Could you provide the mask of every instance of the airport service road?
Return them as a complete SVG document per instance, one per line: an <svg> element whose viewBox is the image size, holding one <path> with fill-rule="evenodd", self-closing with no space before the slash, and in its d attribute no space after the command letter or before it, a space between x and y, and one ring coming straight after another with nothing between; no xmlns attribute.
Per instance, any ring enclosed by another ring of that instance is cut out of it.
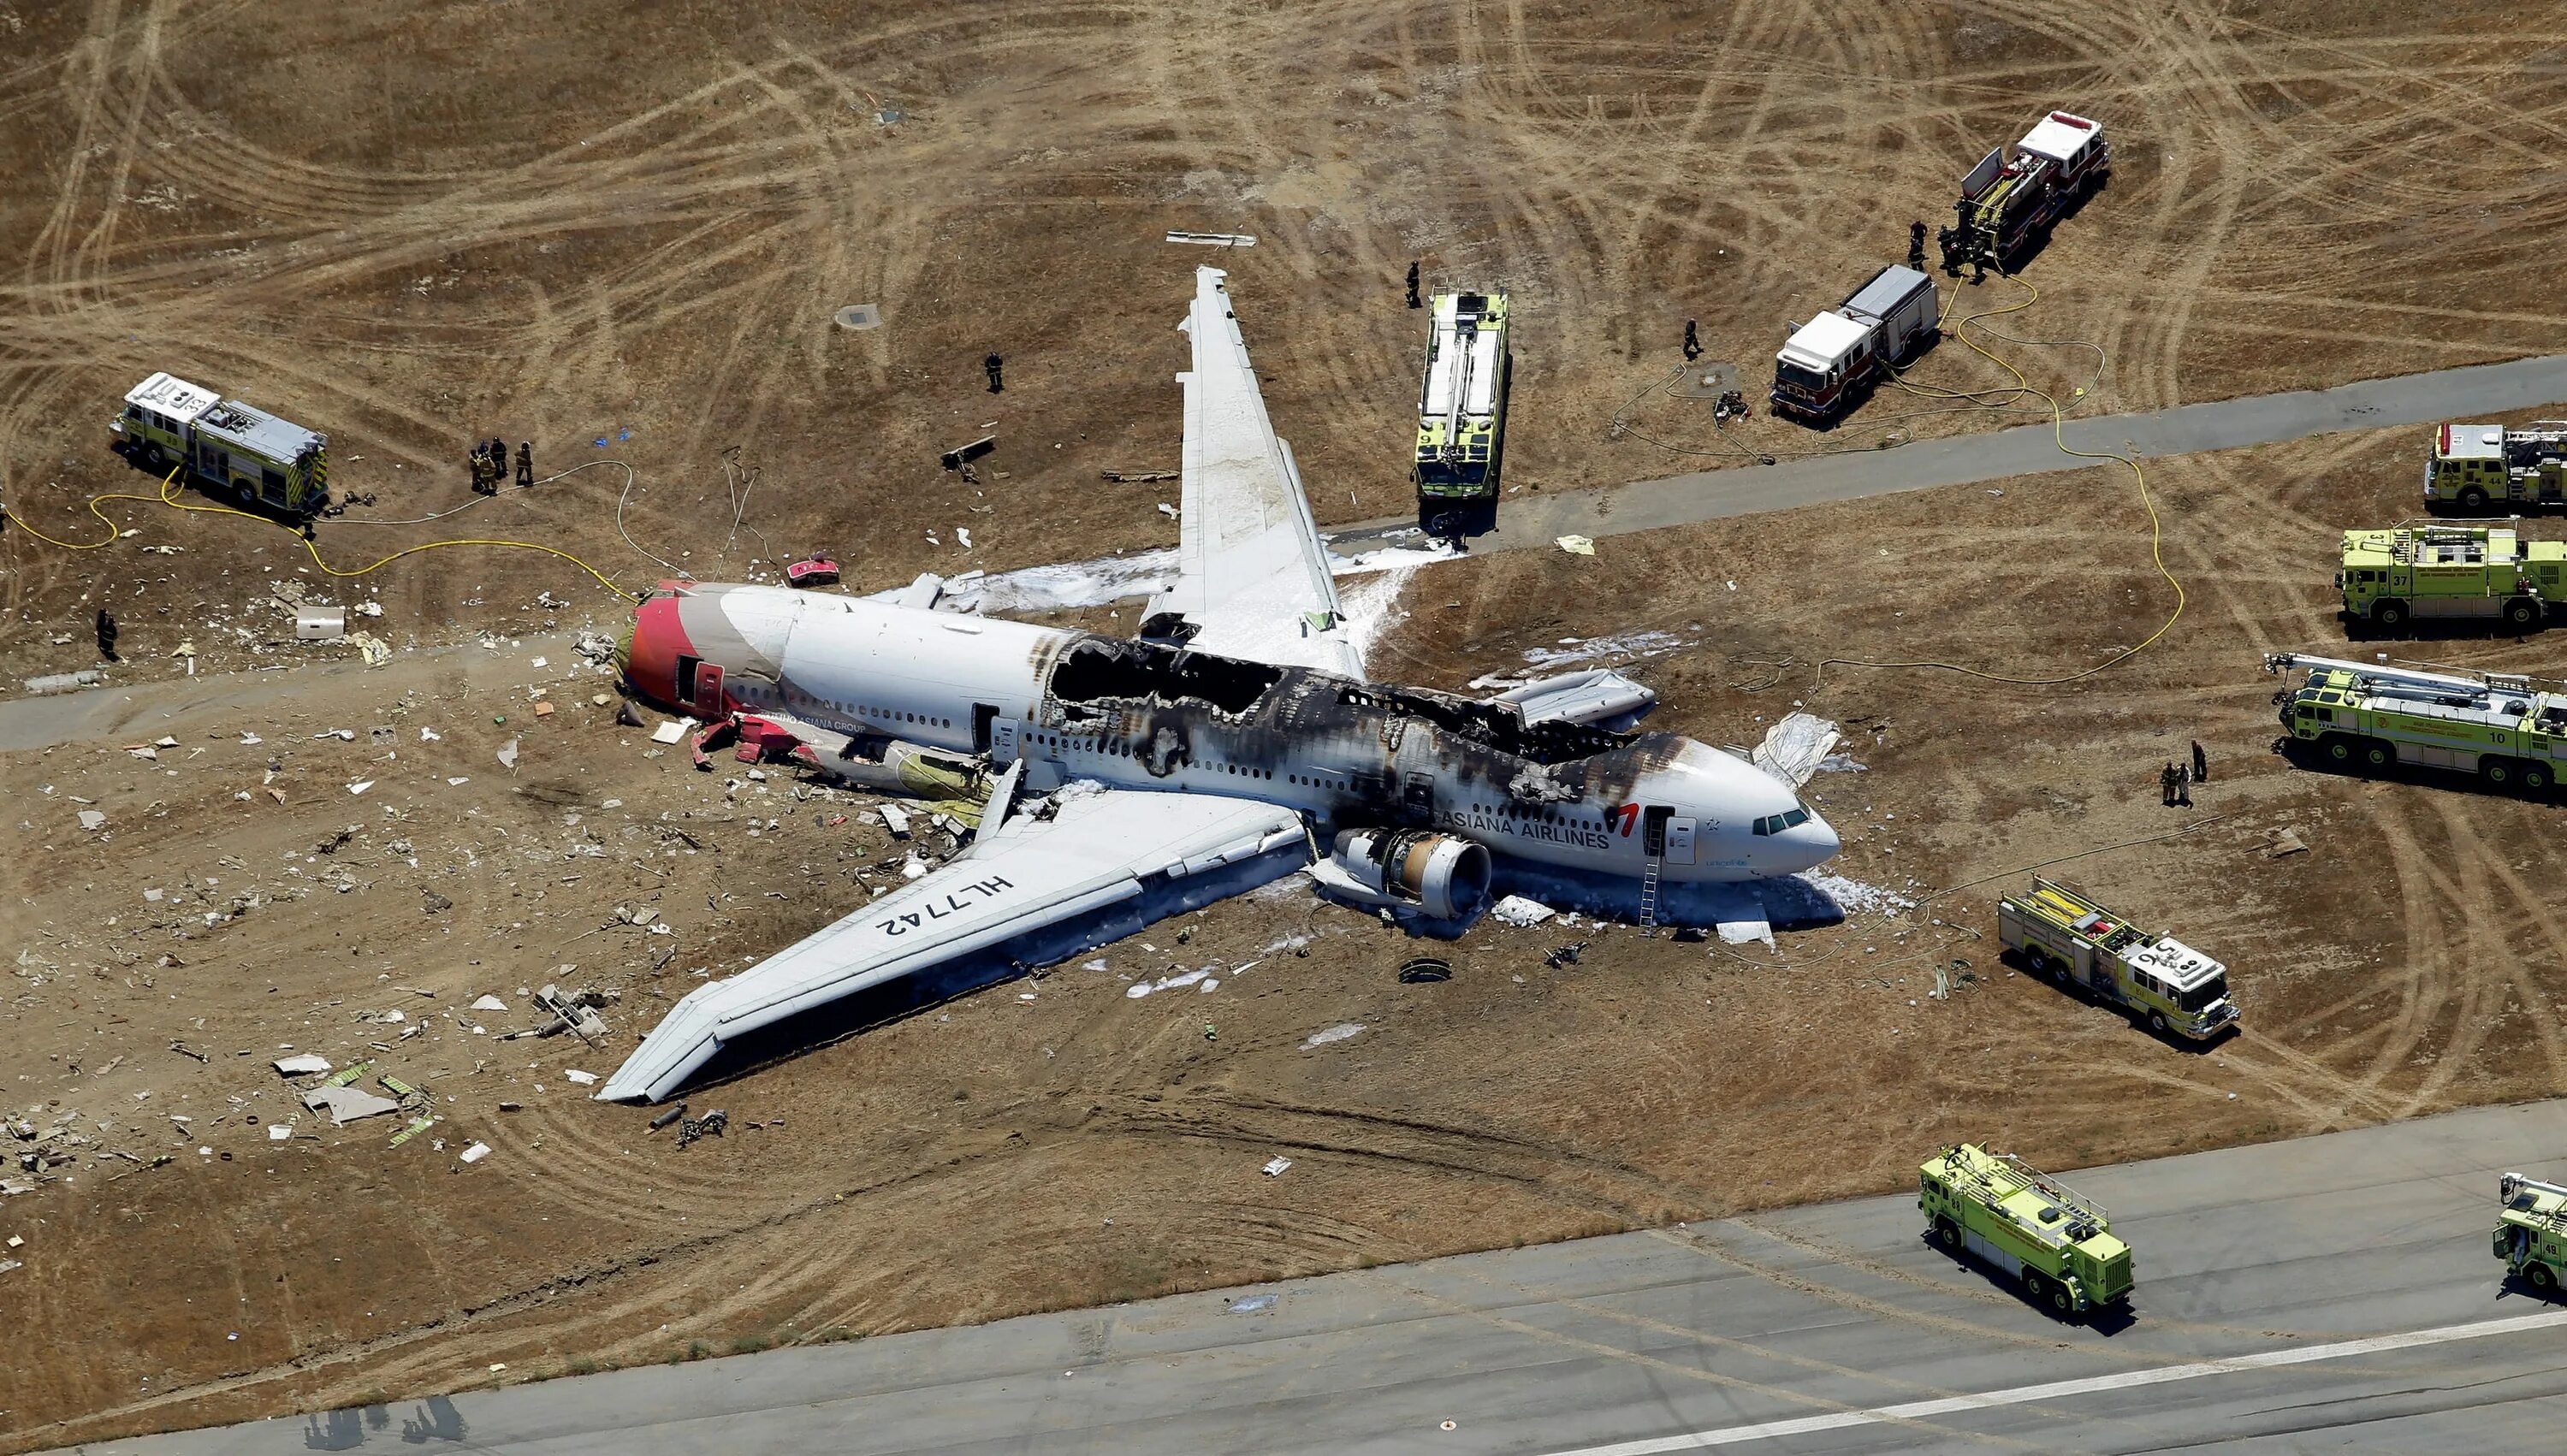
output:
<svg viewBox="0 0 2567 1456"><path fill-rule="evenodd" d="M1506 496L1497 531L1471 541L1473 552L1550 545L1565 533L1604 537L1743 514L1842 501L1911 489L1990 480L2093 463L2059 453L2049 423L1988 434L1795 459L1767 467L1746 464L1592 490ZM2567 399L2567 356L2551 356L2367 381L2327 390L2275 394L2188 405L2150 414L2069 420L2065 437L2076 449L2123 450L2134 445L2144 457L2226 449L2346 432L2474 419L2513 418ZM1417 525L1411 517L1341 527L1330 534L1330 546L1346 556L1416 537L1396 534ZM1850 443L1860 436L1859 426L1831 435L1810 434L1812 443Z"/></svg>
<svg viewBox="0 0 2567 1456"><path fill-rule="evenodd" d="M2555 1450L2567 1421L2567 1311L2500 1289L2489 1246L2498 1171L2567 1172L2567 1100L2082 1172L2070 1181L2109 1208L2140 1261L2136 1318L2124 1324L2061 1324L1924 1244L1909 1195L1105 1309L598 1376L82 1448L128 1456L272 1456L311 1450L456 1449L530 1456L787 1451L1178 1455L1237 1452L1645 1456L1700 1449L1750 1453L2163 1451L2219 1442L2247 1451L2466 1452ZM1232 1313L1233 1301L1270 1295L1271 1308Z"/></svg>
<svg viewBox="0 0 2567 1456"><path fill-rule="evenodd" d="M471 643L403 651L382 668L368 670L352 648L315 644L308 653L271 669L161 679L0 702L0 753L36 749L77 741L125 741L219 725L237 730L246 713L275 714L301 701L372 674L369 683L389 699L415 688L462 682L476 687L525 681L532 657L547 656L558 681L580 662L573 654L574 634L544 634L516 639L516 645L495 653ZM601 677L593 688L574 684L582 694L615 686Z"/></svg>

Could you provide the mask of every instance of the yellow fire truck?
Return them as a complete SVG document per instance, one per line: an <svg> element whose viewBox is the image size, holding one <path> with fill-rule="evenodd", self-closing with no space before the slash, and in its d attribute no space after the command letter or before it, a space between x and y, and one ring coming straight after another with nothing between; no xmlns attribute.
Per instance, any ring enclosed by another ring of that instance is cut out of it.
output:
<svg viewBox="0 0 2567 1456"><path fill-rule="evenodd" d="M2556 505L2567 502L2567 421L2534 421L2531 429L2509 430L2493 424L2446 424L2438 427L2424 475L2424 497L2428 505L2446 505L2468 514L2483 513L2496 504Z"/></svg>
<svg viewBox="0 0 2567 1456"><path fill-rule="evenodd" d="M293 517L317 514L329 502L327 437L165 373L155 373L125 396L125 409L110 425L142 466L158 474L178 462L210 492L246 507L264 506Z"/></svg>
<svg viewBox="0 0 2567 1456"><path fill-rule="evenodd" d="M2120 1008L2160 1034L2174 1033L2199 1042L2218 1034L2238 1019L2238 1007L2229 997L2224 965L2170 937L2144 932L2065 883L2035 877L2031 894L2000 899L1999 938L2004 948L2017 952L2036 975L2046 975L2064 987L2081 987L2097 999Z"/></svg>
<svg viewBox="0 0 2567 1456"><path fill-rule="evenodd" d="M1967 1253L2019 1283L2028 1295L2064 1318L2129 1298L2135 1286L2133 1252L2110 1232L2107 1211L2015 1157L1960 1143L1921 1165L1919 1206L1934 1242L1956 1255Z"/></svg>

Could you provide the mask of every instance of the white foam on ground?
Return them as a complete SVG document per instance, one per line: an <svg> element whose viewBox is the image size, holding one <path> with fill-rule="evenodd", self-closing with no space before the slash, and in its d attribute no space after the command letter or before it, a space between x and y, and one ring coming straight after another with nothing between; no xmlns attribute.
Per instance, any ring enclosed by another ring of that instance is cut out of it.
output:
<svg viewBox="0 0 2567 1456"><path fill-rule="evenodd" d="M1833 874L1809 874L1800 877L1827 895L1850 913L1876 913L1888 918L1915 907L1915 900L1886 889Z"/></svg>
<svg viewBox="0 0 2567 1456"><path fill-rule="evenodd" d="M947 582L940 607L963 612L1050 612L1108 605L1121 601L1152 596L1166 589L1179 575L1178 552L1171 547L1078 562L1029 567L969 580L959 577ZM1440 544L1429 547L1385 547L1349 556L1329 555L1330 572L1337 577L1406 573L1424 565L1461 558L1460 553ZM1356 615L1351 600L1346 604L1349 617Z"/></svg>
<svg viewBox="0 0 2567 1456"><path fill-rule="evenodd" d="M978 585L978 610L1043 612L1107 605L1120 600L1156 594L1179 575L1177 551L1171 547L1082 562L1031 567L985 577Z"/></svg>
<svg viewBox="0 0 2567 1456"><path fill-rule="evenodd" d="M1407 617L1396 605L1416 567L1412 565L1389 570L1339 592L1344 634L1360 659L1368 664L1371 650L1389 628Z"/></svg>
<svg viewBox="0 0 2567 1456"><path fill-rule="evenodd" d="M1342 1023L1314 1033L1301 1044L1301 1049L1310 1049L1323 1045L1348 1039L1361 1033L1366 1028L1360 1023Z"/></svg>
<svg viewBox="0 0 2567 1456"><path fill-rule="evenodd" d="M1220 983L1216 980L1208 980L1210 967L1171 975L1154 982L1136 983L1125 990L1126 999L1142 999L1157 992L1202 984L1201 989L1206 992L1216 990Z"/></svg>
<svg viewBox="0 0 2567 1456"><path fill-rule="evenodd" d="M1540 668L1557 668L1600 662L1610 659L1633 660L1662 656L1686 648L1691 640L1686 635L1664 630L1648 630L1606 638L1588 639L1565 638L1555 646L1530 648L1522 655L1527 663Z"/></svg>
<svg viewBox="0 0 2567 1456"><path fill-rule="evenodd" d="M1428 547L1385 547L1348 556L1330 554L1329 565L1332 576L1345 577L1394 570L1405 570L1446 561L1463 559L1463 554L1444 544Z"/></svg>

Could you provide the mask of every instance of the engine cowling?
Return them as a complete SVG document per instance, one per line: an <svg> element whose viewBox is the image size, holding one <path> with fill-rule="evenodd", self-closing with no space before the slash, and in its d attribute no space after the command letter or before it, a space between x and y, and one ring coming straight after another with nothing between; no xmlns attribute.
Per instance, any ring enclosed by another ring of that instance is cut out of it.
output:
<svg viewBox="0 0 2567 1456"><path fill-rule="evenodd" d="M1436 920L1463 920L1477 915L1489 902L1493 866L1487 848L1465 838L1426 831L1365 828L1341 831L1336 837L1331 858L1335 867L1364 891L1386 903L1407 903Z"/></svg>

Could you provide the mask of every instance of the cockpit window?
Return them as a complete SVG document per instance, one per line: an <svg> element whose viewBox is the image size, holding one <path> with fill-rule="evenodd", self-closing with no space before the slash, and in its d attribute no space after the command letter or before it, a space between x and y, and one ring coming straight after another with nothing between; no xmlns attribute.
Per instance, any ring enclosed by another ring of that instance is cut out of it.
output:
<svg viewBox="0 0 2567 1456"><path fill-rule="evenodd" d="M1795 804L1795 808L1783 813L1765 816L1756 820L1753 826L1753 834L1760 836L1770 836L1808 822L1812 816L1806 807Z"/></svg>

